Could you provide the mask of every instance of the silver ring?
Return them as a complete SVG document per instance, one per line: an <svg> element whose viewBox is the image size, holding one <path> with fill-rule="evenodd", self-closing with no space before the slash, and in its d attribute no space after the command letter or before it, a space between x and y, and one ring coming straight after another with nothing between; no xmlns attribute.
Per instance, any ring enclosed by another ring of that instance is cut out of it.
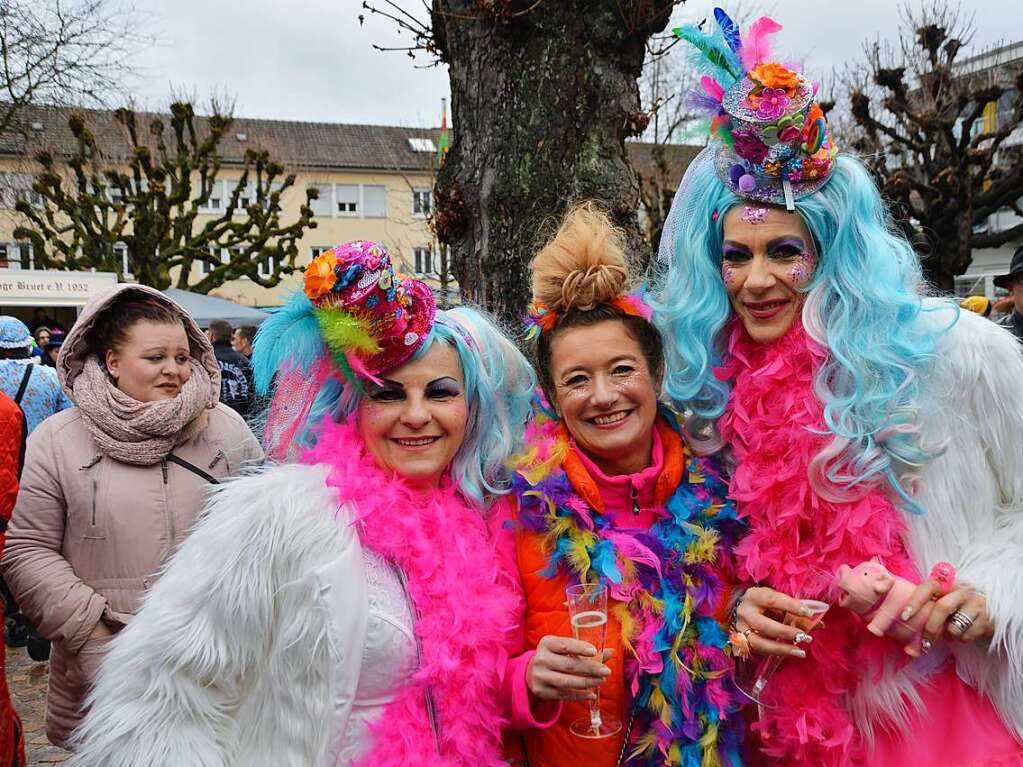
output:
<svg viewBox="0 0 1023 767"><path fill-rule="evenodd" d="M974 622L974 619L959 610L955 610L948 618L948 623L957 629L960 635L967 632Z"/></svg>

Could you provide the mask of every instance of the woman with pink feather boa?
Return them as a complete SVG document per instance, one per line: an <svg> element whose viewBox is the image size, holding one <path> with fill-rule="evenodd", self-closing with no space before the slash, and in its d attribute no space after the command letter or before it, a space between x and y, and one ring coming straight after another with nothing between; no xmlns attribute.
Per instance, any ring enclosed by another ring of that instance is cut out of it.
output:
<svg viewBox="0 0 1023 767"><path fill-rule="evenodd" d="M329 250L306 268L305 291L265 322L256 337L254 363L258 388L274 382L275 393L264 437L271 460L298 459L217 487L197 524L148 595L138 617L116 638L99 677L71 764L77 767L251 767L369 765L373 767L499 767L502 726L543 726L531 713L528 695L502 695L505 680L523 675L507 659L520 641L514 619L516 599L499 575L484 515L509 489L504 463L519 443L535 379L524 358L481 313L466 309L436 312L430 287L396 272L386 251L375 243L355 242Z"/></svg>
<svg viewBox="0 0 1023 767"><path fill-rule="evenodd" d="M1017 595L1023 569L1023 360L1010 334L944 299L927 297L917 256L892 222L868 171L855 158L839 155L815 98L817 86L770 55L770 36L781 27L765 16L744 36L719 8L715 34L691 26L676 32L706 55L701 86L691 103L707 111L713 141L686 171L665 227L658 257L666 266L654 312L668 351L665 390L678 407L711 424L705 449L728 448L734 463L729 494L750 531L735 549L739 570L749 586L733 611L732 650L754 669L768 656L783 658L753 708L752 762L791 767L925 766L930 767L1022 767L1023 755L1023 604ZM835 573L863 563L855 572L888 572L919 585L889 620L908 622L927 613L912 642L873 634L861 616L838 604ZM796 625L805 597L830 602L822 625Z"/></svg>

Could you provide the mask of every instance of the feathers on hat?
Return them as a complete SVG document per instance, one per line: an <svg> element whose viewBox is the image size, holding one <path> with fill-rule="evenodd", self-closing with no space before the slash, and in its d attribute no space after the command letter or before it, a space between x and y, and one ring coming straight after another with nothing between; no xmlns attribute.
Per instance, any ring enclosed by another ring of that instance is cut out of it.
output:
<svg viewBox="0 0 1023 767"><path fill-rule="evenodd" d="M267 393L277 372L286 362L292 367L307 372L326 353L326 345L312 303L303 293L299 292L280 308L276 310L260 325L253 343L252 365L256 389L261 394Z"/></svg>
<svg viewBox="0 0 1023 767"><path fill-rule="evenodd" d="M741 52L741 60L744 71L753 70L758 64L771 60L772 50L771 38L783 27L768 16L763 16L755 21L750 27L742 43Z"/></svg>

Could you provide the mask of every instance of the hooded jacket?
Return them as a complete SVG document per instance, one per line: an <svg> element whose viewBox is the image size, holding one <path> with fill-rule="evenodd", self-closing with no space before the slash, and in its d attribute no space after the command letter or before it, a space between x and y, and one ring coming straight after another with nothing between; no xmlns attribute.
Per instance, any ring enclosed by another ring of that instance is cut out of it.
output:
<svg viewBox="0 0 1023 767"><path fill-rule="evenodd" d="M82 702L109 637L94 639L91 634L101 620L115 631L132 620L143 594L152 584L161 565L189 530L200 507L208 483L195 469L218 479L237 473L242 466L263 460L262 450L241 418L229 408L218 403L206 412L207 426L192 439L176 446L170 456L151 466L128 465L105 455L98 448L76 407L45 421L29 438L20 492L9 531L7 550L0 566L24 613L53 644L47 705L47 733L51 741L62 746L80 719ZM182 309L155 289L123 283L96 297L87 307L68 336L57 364L64 390L70 392L88 354L87 334L103 311L124 291L140 291L161 301L181 317L190 341L191 354L208 369L217 370L213 350L202 331ZM219 394L219 377L213 374L211 384Z"/></svg>

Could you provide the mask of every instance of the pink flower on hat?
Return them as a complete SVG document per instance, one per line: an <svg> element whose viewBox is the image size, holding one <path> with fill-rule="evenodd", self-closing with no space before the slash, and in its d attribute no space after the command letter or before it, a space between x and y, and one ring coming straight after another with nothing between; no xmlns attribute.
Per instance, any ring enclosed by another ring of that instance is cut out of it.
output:
<svg viewBox="0 0 1023 767"><path fill-rule="evenodd" d="M761 163L767 156L769 152L769 147L758 138L749 132L733 131L734 145L734 151L738 156L755 164Z"/></svg>
<svg viewBox="0 0 1023 767"><path fill-rule="evenodd" d="M783 116L787 107L790 102L790 99L785 90L778 88L766 88L760 93L759 103L757 107L757 117L764 120L773 120Z"/></svg>

